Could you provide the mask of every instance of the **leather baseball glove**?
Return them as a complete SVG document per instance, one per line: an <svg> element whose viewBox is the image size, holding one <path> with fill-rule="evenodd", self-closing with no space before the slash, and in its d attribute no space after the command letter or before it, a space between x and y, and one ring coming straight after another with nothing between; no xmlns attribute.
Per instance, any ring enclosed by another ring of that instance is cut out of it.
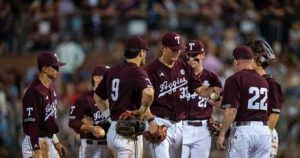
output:
<svg viewBox="0 0 300 158"><path fill-rule="evenodd" d="M207 125L208 127L208 129L211 134L211 135L218 136L220 132L221 128L221 123L218 121L216 121L211 118L210 118Z"/></svg>
<svg viewBox="0 0 300 158"><path fill-rule="evenodd" d="M145 133L143 135L145 139L151 143L156 144L158 144L162 142L166 138L167 134L167 127L165 125L162 125L158 126L158 127L157 131L151 134L150 131L143 132Z"/></svg>
<svg viewBox="0 0 300 158"><path fill-rule="evenodd" d="M208 127L209 132L213 135L218 136L219 136L219 135L221 128L222 125L221 122L217 121L215 121L211 118L208 123L207 125ZM231 130L231 128L229 128L226 133L225 136L225 138L228 138L230 134Z"/></svg>
<svg viewBox="0 0 300 158"><path fill-rule="evenodd" d="M116 133L125 137L129 139L133 139L136 140L138 135L142 135L144 131L146 126L144 121L141 120L136 118L135 116L127 112L124 112L119 118L116 125Z"/></svg>

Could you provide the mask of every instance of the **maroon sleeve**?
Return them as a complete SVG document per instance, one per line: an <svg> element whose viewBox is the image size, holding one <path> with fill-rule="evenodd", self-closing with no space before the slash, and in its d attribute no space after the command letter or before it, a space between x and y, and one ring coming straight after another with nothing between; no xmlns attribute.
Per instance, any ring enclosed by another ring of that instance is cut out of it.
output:
<svg viewBox="0 0 300 158"><path fill-rule="evenodd" d="M108 75L107 74L109 73L106 73L106 74L103 78L99 85L98 86L95 91L95 95L96 94L100 97L105 100L108 99L107 92L107 88L106 84Z"/></svg>
<svg viewBox="0 0 300 158"><path fill-rule="evenodd" d="M83 123L82 120L83 119L87 109L86 108L88 107L88 103L86 99L82 96L75 101L74 105L71 106L69 116L69 127L73 129L75 132L80 133L80 128Z"/></svg>
<svg viewBox="0 0 300 158"><path fill-rule="evenodd" d="M40 101L41 97L36 91L29 89L28 89L25 94L23 100L23 119L24 127L28 132L33 150L37 150L40 149L39 142L39 132L38 123L40 119L38 114L39 108L38 110L38 106L41 106Z"/></svg>
<svg viewBox="0 0 300 158"><path fill-rule="evenodd" d="M231 77L226 80L223 92L222 108L238 108L239 106L240 95L239 90L238 82L235 78Z"/></svg>
<svg viewBox="0 0 300 158"><path fill-rule="evenodd" d="M277 83L274 79L268 82L269 86L268 100L269 112L272 113L280 113L281 107L283 101L283 97L281 87L279 83Z"/></svg>
<svg viewBox="0 0 300 158"><path fill-rule="evenodd" d="M134 83L136 83L137 87L140 91L144 91L142 90L149 87L153 87L149 78L146 72L147 71L145 71L142 69L137 69L136 76L134 79Z"/></svg>

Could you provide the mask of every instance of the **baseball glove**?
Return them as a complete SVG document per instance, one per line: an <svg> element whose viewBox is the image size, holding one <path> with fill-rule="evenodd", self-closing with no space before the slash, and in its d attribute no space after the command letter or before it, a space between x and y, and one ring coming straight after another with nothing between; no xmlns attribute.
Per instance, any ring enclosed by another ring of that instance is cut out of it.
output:
<svg viewBox="0 0 300 158"><path fill-rule="evenodd" d="M150 131L143 132L145 133L143 135L145 139L149 142L154 144L158 144L162 142L166 138L167 134L167 127L165 125L162 125L158 126L158 127L157 131L151 134Z"/></svg>
<svg viewBox="0 0 300 158"><path fill-rule="evenodd" d="M208 127L208 129L211 134L211 135L218 136L220 132L221 128L221 123L218 121L214 121L211 117L211 120L210 118L207 125Z"/></svg>
<svg viewBox="0 0 300 158"><path fill-rule="evenodd" d="M116 133L125 137L129 139L132 139L137 140L137 136L142 135L144 131L146 126L144 121L140 120L136 118L131 114L128 114L128 112L124 112L119 118L116 125Z"/></svg>

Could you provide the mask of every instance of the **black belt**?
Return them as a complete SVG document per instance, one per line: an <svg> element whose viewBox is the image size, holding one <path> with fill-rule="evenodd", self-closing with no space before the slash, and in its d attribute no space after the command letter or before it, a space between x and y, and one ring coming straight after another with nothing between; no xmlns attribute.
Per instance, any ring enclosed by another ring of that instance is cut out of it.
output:
<svg viewBox="0 0 300 158"><path fill-rule="evenodd" d="M96 140L88 139L87 138L86 143L91 145L95 143L94 142L98 145L106 145L107 143L107 141L105 140Z"/></svg>
<svg viewBox="0 0 300 158"><path fill-rule="evenodd" d="M235 124L237 126L249 126L250 125L252 121L236 121ZM268 126L268 122L266 121L259 121L257 122L262 122L264 126Z"/></svg>
<svg viewBox="0 0 300 158"><path fill-rule="evenodd" d="M191 126L197 126L195 127L199 126L203 126L203 123L201 122L192 122L188 121L187 124Z"/></svg>

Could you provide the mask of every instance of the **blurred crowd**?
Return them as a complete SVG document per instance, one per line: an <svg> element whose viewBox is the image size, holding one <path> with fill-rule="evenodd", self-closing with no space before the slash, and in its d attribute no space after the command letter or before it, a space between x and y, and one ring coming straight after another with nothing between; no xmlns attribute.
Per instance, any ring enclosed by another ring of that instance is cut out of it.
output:
<svg viewBox="0 0 300 158"><path fill-rule="evenodd" d="M300 95L300 0L162 0L28 0L24 1L18 0L0 0L0 58L4 59L9 56L33 56L41 51L50 50L56 51L60 59L68 64L61 69L61 77L55 81L56 87L60 95L59 110L60 139L69 148L69 155L74 155L79 147L79 140L68 126L68 116L69 108L80 93L87 91L90 87L90 69L83 67L82 63L96 63L91 60L98 60L111 66L122 60L123 43L126 38L132 35L141 35L147 39L151 49L147 57L148 63L156 58L159 54L160 38L167 31L177 31L187 39L199 39L204 42L206 50L206 58L204 62L204 67L218 74L223 83L228 76L232 74L231 57L232 50L237 46L254 39L265 39L270 43L277 57L267 71L274 74L277 80L281 83L285 98L279 122L277 126L280 138L279 157L300 157L300 103L299 99ZM19 72L14 69L3 70L6 73L0 74L0 157L19 157L21 151L20 146L23 135L21 125L21 101L24 89L34 78L37 73L36 67L29 67L23 72ZM224 153L220 153L213 149L212 157L224 157ZM96 54L103 58L87 58Z"/></svg>

